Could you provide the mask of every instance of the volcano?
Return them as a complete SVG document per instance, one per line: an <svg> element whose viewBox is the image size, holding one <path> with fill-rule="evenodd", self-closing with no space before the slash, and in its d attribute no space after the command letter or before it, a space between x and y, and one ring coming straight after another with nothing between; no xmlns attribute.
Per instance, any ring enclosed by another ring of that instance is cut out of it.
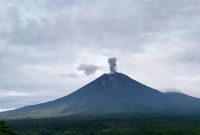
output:
<svg viewBox="0 0 200 135"><path fill-rule="evenodd" d="M72 93L56 100L40 104L28 106L10 111L0 113L0 117L13 118L26 118L28 117L33 118L50 117L65 116L74 115L97 114L124 113L130 113L134 112L141 113L151 113L155 112L164 113L195 113L200 112L200 99L193 97L180 93L170 92L172 93L164 93L157 90L149 87L138 82L132 79L128 76L121 73L115 72L117 73L104 74L98 78L83 87Z"/></svg>

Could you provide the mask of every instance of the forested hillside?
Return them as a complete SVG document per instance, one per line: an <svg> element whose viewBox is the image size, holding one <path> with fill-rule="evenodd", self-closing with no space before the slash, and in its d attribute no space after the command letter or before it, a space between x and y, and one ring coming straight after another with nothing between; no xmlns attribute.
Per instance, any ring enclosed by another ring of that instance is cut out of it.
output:
<svg viewBox="0 0 200 135"><path fill-rule="evenodd" d="M8 121L9 125L20 135L200 135L200 116L148 116L142 115L140 116L136 115L134 116L123 116L117 117L119 116L113 117L109 116L107 117L96 117L74 118L61 118L39 119L26 119L22 120Z"/></svg>
<svg viewBox="0 0 200 135"><path fill-rule="evenodd" d="M0 135L18 135L16 133L11 130L8 126L9 125L5 125L7 124L3 121L0 121Z"/></svg>

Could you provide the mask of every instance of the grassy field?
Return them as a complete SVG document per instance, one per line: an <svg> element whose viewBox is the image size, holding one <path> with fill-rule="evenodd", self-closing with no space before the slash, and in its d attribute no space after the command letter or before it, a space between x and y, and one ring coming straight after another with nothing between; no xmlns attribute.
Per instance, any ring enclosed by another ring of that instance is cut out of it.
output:
<svg viewBox="0 0 200 135"><path fill-rule="evenodd" d="M132 114L122 114L118 115L94 116L88 116L80 117L76 116L70 117L50 118L44 119L34 119L12 120L6 121L6 122L14 132L15 131L18 135L200 135L200 119L199 115L162 115L156 114L158 115Z"/></svg>

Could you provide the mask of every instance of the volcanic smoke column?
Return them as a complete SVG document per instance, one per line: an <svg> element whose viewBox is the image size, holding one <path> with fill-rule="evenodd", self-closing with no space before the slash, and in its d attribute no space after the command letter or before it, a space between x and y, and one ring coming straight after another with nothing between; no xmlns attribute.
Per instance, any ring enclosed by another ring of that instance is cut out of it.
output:
<svg viewBox="0 0 200 135"><path fill-rule="evenodd" d="M116 57L112 57L108 59L108 62L110 66L110 72L114 74L115 72L116 74L116 65L117 67L116 62L117 58Z"/></svg>

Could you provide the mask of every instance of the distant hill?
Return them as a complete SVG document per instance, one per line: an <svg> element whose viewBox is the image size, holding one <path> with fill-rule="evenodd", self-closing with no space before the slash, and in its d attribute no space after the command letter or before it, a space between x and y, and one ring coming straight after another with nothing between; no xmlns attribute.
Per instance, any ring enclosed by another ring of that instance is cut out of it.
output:
<svg viewBox="0 0 200 135"><path fill-rule="evenodd" d="M51 117L71 115L99 114L120 113L129 113L133 112L142 113L179 113L195 113L200 112L200 99L196 98L180 93L163 93L159 91L144 85L140 83L121 73L115 73L111 74L104 74L95 80L81 88L71 94L53 101L48 102L40 104L28 106L10 111L0 113L0 117L9 118L25 118L29 117L32 118Z"/></svg>

